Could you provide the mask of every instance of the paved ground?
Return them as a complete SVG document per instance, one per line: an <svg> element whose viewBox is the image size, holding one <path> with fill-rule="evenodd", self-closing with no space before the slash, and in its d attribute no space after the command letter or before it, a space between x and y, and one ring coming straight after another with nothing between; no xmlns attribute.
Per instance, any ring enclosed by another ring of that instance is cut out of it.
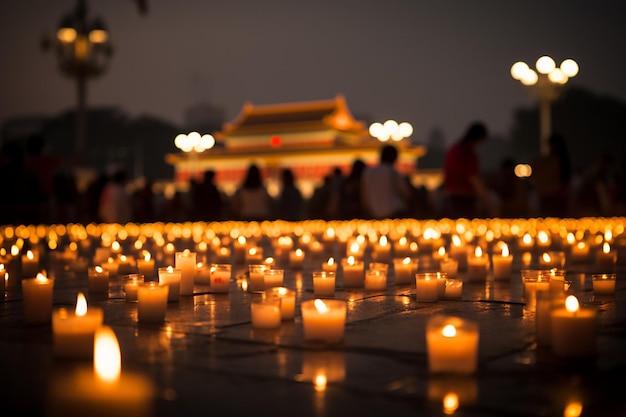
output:
<svg viewBox="0 0 626 417"><path fill-rule="evenodd" d="M250 321L250 302L252 294L242 289L246 266L235 265L229 294L211 294L208 287L196 286L193 296L182 297L179 303L168 305L165 323L159 326L138 325L136 304L127 303L113 281L108 299L89 303L104 308L104 322L115 330L121 346L123 373L144 375L155 387L152 416L189 415L326 416L347 415L444 415L443 396L455 392L459 401L456 416L626 416L625 384L626 358L626 286L623 256L618 259L616 295L602 298L593 295L591 280L592 258L583 265L567 265L567 279L573 283L570 292L578 296L582 303L599 309L596 357L566 361L535 344L535 316L524 304L520 270L524 267L520 251L514 251L515 261L510 280L465 284L461 301L416 302L415 286L395 286L392 267L386 291L343 290L341 271L338 278L336 298L348 301L346 333L343 343L326 348L304 342L299 302L313 298L311 271L319 268L322 259L307 258L303 271L286 270L286 286L297 290L296 320L284 322L278 330L253 330ZM23 323L21 290L8 288L5 302L0 304L0 405L3 415L49 415L50 392L70 371L89 366L89 362L63 360L54 356L51 325L29 326ZM480 332L478 371L470 377L429 375L425 339L426 319L437 313L456 315L478 321ZM87 291L87 275L71 273L61 265L49 265L49 275L55 277L54 308L73 307L77 291ZM314 384L316 374L325 373L327 385ZM421 266L426 269L430 255L421 254ZM535 251L531 267L537 261Z"/></svg>

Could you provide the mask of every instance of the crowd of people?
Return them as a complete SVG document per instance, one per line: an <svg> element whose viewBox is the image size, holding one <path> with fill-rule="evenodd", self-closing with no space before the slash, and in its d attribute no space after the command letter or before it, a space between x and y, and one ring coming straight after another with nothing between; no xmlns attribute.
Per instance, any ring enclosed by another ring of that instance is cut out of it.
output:
<svg viewBox="0 0 626 417"><path fill-rule="evenodd" d="M514 172L516 162L510 158L503 160L499 170L489 175L481 171L477 148L489 137L485 123L476 122L470 124L457 142L447 150L443 164L443 183L435 190L412 186L410 177L397 171L398 150L392 143L381 147L378 162L369 166L361 159L354 160L349 171L344 173L340 168L332 169L309 198L305 198L297 185L297 179L290 168L283 168L280 174L280 191L274 198L268 193L263 171L257 164L250 164L243 180L233 195L225 195L215 183L215 171L206 171L200 179L192 179L188 192L177 192L167 198L164 193L155 191L150 180L129 192L127 173L122 170L100 175L84 191L79 192L70 162L43 155L44 142L42 136L34 135L23 146L16 142L4 143L0 150L0 172L4 181L0 184L0 224L81 223L99 222L210 221L234 220L255 221L280 219L290 221L309 219L337 220L394 218L557 217L610 216L626 215L626 169L619 170L611 154L603 153L586 169L574 171L569 160L565 138L555 133L550 139L550 152L532 161L533 172L531 178L520 178Z"/></svg>

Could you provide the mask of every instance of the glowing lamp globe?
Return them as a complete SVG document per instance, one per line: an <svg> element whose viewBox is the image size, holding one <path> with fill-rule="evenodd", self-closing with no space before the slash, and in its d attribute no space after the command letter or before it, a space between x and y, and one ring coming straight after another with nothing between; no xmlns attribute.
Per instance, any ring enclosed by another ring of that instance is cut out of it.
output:
<svg viewBox="0 0 626 417"><path fill-rule="evenodd" d="M551 57L547 56L541 56L536 62L536 67L538 72L542 74L548 74L557 67L555 62Z"/></svg>
<svg viewBox="0 0 626 417"><path fill-rule="evenodd" d="M522 80L524 76L529 69L528 65L524 62L519 61L519 62L514 63L510 71L513 78L517 80Z"/></svg>
<svg viewBox="0 0 626 417"><path fill-rule="evenodd" d="M523 84L528 86L537 84L538 79L538 75L534 70L530 69L524 74L524 75L522 79L520 80Z"/></svg>
<svg viewBox="0 0 626 417"><path fill-rule="evenodd" d="M567 83L568 79L568 78L560 68L555 68L555 69L551 71L548 75L549 80L554 83L557 84L563 84Z"/></svg>
<svg viewBox="0 0 626 417"><path fill-rule="evenodd" d="M564 74L568 77L573 77L577 75L579 71L579 67L577 63L572 59L566 59L561 63L560 68Z"/></svg>

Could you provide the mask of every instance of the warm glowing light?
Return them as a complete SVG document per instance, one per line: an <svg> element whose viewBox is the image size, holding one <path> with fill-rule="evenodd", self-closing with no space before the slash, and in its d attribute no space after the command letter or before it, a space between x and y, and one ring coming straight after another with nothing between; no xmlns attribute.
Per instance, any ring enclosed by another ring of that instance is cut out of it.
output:
<svg viewBox="0 0 626 417"><path fill-rule="evenodd" d="M288 291L287 288L283 287L278 287L277 291L279 295L287 295Z"/></svg>
<svg viewBox="0 0 626 417"><path fill-rule="evenodd" d="M581 242L583 241L579 242L578 242L576 246L579 249L584 249L586 246L585 242Z"/></svg>
<svg viewBox="0 0 626 417"><path fill-rule="evenodd" d="M504 257L508 257L510 254L509 250L508 245L504 244L502 246L502 250L501 255Z"/></svg>
<svg viewBox="0 0 626 417"><path fill-rule="evenodd" d="M542 74L547 74L554 70L556 68L556 64L555 62L551 57L547 56L541 56L536 62L536 67L538 72Z"/></svg>
<svg viewBox="0 0 626 417"><path fill-rule="evenodd" d="M296 248L295 255L297 257L302 257L304 253L302 249L298 248L297 250Z"/></svg>
<svg viewBox="0 0 626 417"><path fill-rule="evenodd" d="M475 257L481 257L483 254L482 250L480 246L477 246L475 249L474 253Z"/></svg>
<svg viewBox="0 0 626 417"><path fill-rule="evenodd" d="M523 76L521 80L522 84L523 84L528 86L536 84L538 80L538 76L536 72L534 70L530 69L523 75Z"/></svg>
<svg viewBox="0 0 626 417"><path fill-rule="evenodd" d="M451 239L454 246L459 247L461 246L462 242L459 236L457 235L453 235Z"/></svg>
<svg viewBox="0 0 626 417"><path fill-rule="evenodd" d="M166 269L166 271L169 273L173 273L174 271L174 267L170 265L170 267L169 265Z"/></svg>
<svg viewBox="0 0 626 417"><path fill-rule="evenodd" d="M327 313L329 310L329 309L325 303L320 299L316 299L314 302L314 305L318 313L323 314Z"/></svg>
<svg viewBox="0 0 626 417"><path fill-rule="evenodd" d="M357 242L353 242L350 246L350 252L353 253L358 253L360 249L360 247L358 243Z"/></svg>
<svg viewBox="0 0 626 417"><path fill-rule="evenodd" d="M144 257L144 261L148 262L149 261L151 260L151 254L149 252L145 252Z"/></svg>
<svg viewBox="0 0 626 417"><path fill-rule="evenodd" d="M102 29L96 29L89 32L89 38L90 42L95 43L105 43L108 41L109 35L108 37L108 32Z"/></svg>
<svg viewBox="0 0 626 417"><path fill-rule="evenodd" d="M246 241L246 240L245 236L241 235L237 238L237 243L240 245L245 245Z"/></svg>
<svg viewBox="0 0 626 417"><path fill-rule="evenodd" d="M315 390L318 391L323 391L326 389L327 383L327 378L325 374L320 374L315 375L314 382Z"/></svg>
<svg viewBox="0 0 626 417"><path fill-rule="evenodd" d="M579 67L577 63L572 59L566 59L561 63L560 68L567 77L573 77L577 75L579 71Z"/></svg>
<svg viewBox="0 0 626 417"><path fill-rule="evenodd" d="M448 393L444 396L443 401L443 410L446 415L453 414L458 408L459 406L459 398L457 394L455 393Z"/></svg>
<svg viewBox="0 0 626 417"><path fill-rule="evenodd" d="M582 403L578 401L570 401L566 406L564 410L563 416L566 417L579 417L582 415L583 407Z"/></svg>
<svg viewBox="0 0 626 417"><path fill-rule="evenodd" d="M442 257L445 256L446 252L446 251L444 246L441 246L438 250L438 255Z"/></svg>
<svg viewBox="0 0 626 417"><path fill-rule="evenodd" d="M532 238L529 233L527 233L523 236L522 241L523 243L527 245L530 245L532 242Z"/></svg>
<svg viewBox="0 0 626 417"><path fill-rule="evenodd" d="M571 295L566 298L565 303L565 307L568 312L572 313L576 313L579 309L579 302L578 300L575 296Z"/></svg>
<svg viewBox="0 0 626 417"><path fill-rule="evenodd" d="M41 274L43 273L38 273L36 277L36 281L39 283L46 283L48 280L45 275Z"/></svg>
<svg viewBox="0 0 626 417"><path fill-rule="evenodd" d="M74 28L64 27L66 28L62 28L58 29L57 34L57 39L62 42L67 43L71 43L75 41L77 36L77 32Z"/></svg>
<svg viewBox="0 0 626 417"><path fill-rule="evenodd" d="M99 265L98 266L94 266L96 267L94 268L96 273L103 273L104 269Z"/></svg>
<svg viewBox="0 0 626 417"><path fill-rule="evenodd" d="M606 241L603 245L603 253L607 254L610 253L610 244L607 242Z"/></svg>
<svg viewBox="0 0 626 417"><path fill-rule="evenodd" d="M107 326L102 326L95 332L94 341L94 368L96 375L102 382L113 383L119 379L121 371L121 355L118 340L113 330Z"/></svg>
<svg viewBox="0 0 626 417"><path fill-rule="evenodd" d="M449 338L454 337L456 336L457 332L457 331L454 325L450 324L447 325L442 328L442 335Z"/></svg>
<svg viewBox="0 0 626 417"><path fill-rule="evenodd" d="M256 255L257 253L257 248L255 247L251 247L250 249L249 247L248 254L251 255Z"/></svg>
<svg viewBox="0 0 626 417"><path fill-rule="evenodd" d="M539 231L537 235L537 240L538 238L539 243L543 244L547 244L549 240L549 236L548 235L545 231L541 230L543 231Z"/></svg>
<svg viewBox="0 0 626 417"><path fill-rule="evenodd" d="M548 74L548 76L549 80L554 83L557 84L563 84L567 83L568 79L568 77L564 74L562 70L558 68L557 68L553 70Z"/></svg>
<svg viewBox="0 0 626 417"><path fill-rule="evenodd" d="M551 262L551 257L548 253L544 252L542 256L543 261L547 263Z"/></svg>
<svg viewBox="0 0 626 417"><path fill-rule="evenodd" d="M529 66L524 62L519 61L513 64L510 71L513 78L517 80L521 80L529 69Z"/></svg>
<svg viewBox="0 0 626 417"><path fill-rule="evenodd" d="M530 165L528 164L517 164L514 169L514 172L517 178L527 178L531 176L532 174L532 169Z"/></svg>
<svg viewBox="0 0 626 417"><path fill-rule="evenodd" d="M333 257L330 257L327 262L328 265L330 266L334 265L335 261Z"/></svg>
<svg viewBox="0 0 626 417"><path fill-rule="evenodd" d="M82 292L78 292L77 299L75 311L76 316L80 316L81 317L86 315L87 311L87 301L85 296Z"/></svg>
<svg viewBox="0 0 626 417"><path fill-rule="evenodd" d="M34 260L34 255L32 251L30 250L28 250L26 254L26 258L29 260Z"/></svg>
<svg viewBox="0 0 626 417"><path fill-rule="evenodd" d="M386 236L384 235L382 235L379 240L379 245L382 246L387 246L388 244L388 240Z"/></svg>
<svg viewBox="0 0 626 417"><path fill-rule="evenodd" d="M349 256L347 259L347 264L353 266L355 263L355 257L353 256Z"/></svg>
<svg viewBox="0 0 626 417"><path fill-rule="evenodd" d="M405 265L409 265L411 262L411 258L409 257L405 257L402 262Z"/></svg>

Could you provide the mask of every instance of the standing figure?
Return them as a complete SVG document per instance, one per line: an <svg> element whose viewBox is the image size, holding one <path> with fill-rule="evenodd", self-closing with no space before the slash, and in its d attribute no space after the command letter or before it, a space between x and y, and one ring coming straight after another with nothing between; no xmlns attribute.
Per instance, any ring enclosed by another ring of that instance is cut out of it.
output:
<svg viewBox="0 0 626 417"><path fill-rule="evenodd" d="M240 220L249 221L260 221L269 219L271 215L271 206L272 200L263 183L261 172L259 168L256 164L251 164L248 169L245 179L241 185L232 197L231 204L235 217Z"/></svg>

